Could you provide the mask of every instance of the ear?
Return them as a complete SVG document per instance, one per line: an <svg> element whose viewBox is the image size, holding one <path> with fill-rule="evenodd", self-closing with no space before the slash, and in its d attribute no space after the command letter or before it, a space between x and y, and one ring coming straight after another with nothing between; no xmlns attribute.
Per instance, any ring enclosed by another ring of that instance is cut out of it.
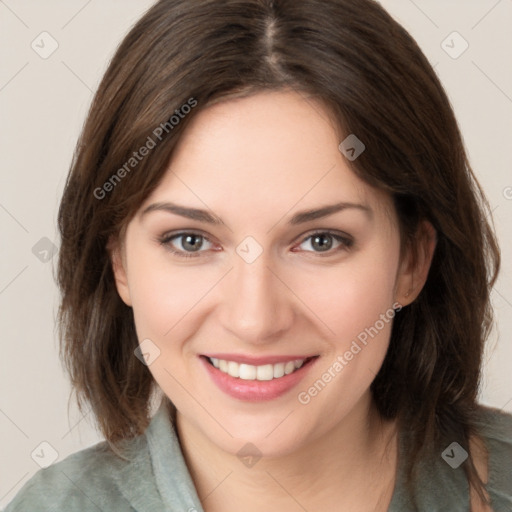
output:
<svg viewBox="0 0 512 512"><path fill-rule="evenodd" d="M408 247L405 255L401 263L397 279L396 292L396 299L402 306L406 306L412 303L419 295L427 279L437 242L437 233L431 223L425 220L421 222L418 228L415 239L416 247Z"/></svg>
<svg viewBox="0 0 512 512"><path fill-rule="evenodd" d="M126 260L124 246L119 240L111 238L108 243L107 249L110 256L113 272L118 293L123 301L128 306L132 306L126 268Z"/></svg>

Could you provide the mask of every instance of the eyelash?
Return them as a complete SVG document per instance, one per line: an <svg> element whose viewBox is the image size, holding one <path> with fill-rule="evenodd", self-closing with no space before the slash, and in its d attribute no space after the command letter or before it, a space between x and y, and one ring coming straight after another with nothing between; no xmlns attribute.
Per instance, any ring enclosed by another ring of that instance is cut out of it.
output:
<svg viewBox="0 0 512 512"><path fill-rule="evenodd" d="M299 245L301 245L308 240L320 235L326 235L331 237L336 241L341 243L341 246L332 250L330 249L324 253L317 251L304 251L309 253L313 253L321 257L331 256L334 254L343 250L347 251L354 245L354 241L346 235L342 235L336 232L325 230L318 230L309 234L302 239ZM163 235L159 240L160 244L173 254L179 257L190 258L199 257L203 251L189 252L173 249L170 244L171 241L190 235L201 237L211 243L213 243L203 234L192 231L183 232Z"/></svg>

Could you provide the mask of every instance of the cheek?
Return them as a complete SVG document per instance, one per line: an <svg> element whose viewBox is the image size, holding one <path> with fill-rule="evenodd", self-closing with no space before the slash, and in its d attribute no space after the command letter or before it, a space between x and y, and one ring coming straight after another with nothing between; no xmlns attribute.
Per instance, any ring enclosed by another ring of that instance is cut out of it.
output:
<svg viewBox="0 0 512 512"><path fill-rule="evenodd" d="M331 411L331 422L339 421L358 401L363 394L367 392L381 366L387 351L395 312L393 308L395 278L398 261L388 246L387 251L380 252L380 257L360 257L325 274L330 278L323 280L323 286L316 280L311 279L302 289L304 294L309 290L309 306L330 330L329 337L325 339L326 358L302 387L298 396L299 403L323 410L327 409Z"/></svg>
<svg viewBox="0 0 512 512"><path fill-rule="evenodd" d="M355 338L361 332L375 324L393 305L396 273L398 262L398 254L388 246L374 251L367 251L348 259L340 265L323 269L307 277L295 278L295 288L302 297L307 298L307 305L328 328L329 336L340 344L340 349L349 341ZM381 322L377 325L381 328Z"/></svg>
<svg viewBox="0 0 512 512"><path fill-rule="evenodd" d="M207 292L214 280L213 272L206 267L200 268L187 267L171 264L169 255L162 249L157 250L153 249L135 251L129 263L130 276L129 274L130 291L137 330L140 339L147 337L157 340L164 340L167 336L171 336L182 327L184 320Z"/></svg>

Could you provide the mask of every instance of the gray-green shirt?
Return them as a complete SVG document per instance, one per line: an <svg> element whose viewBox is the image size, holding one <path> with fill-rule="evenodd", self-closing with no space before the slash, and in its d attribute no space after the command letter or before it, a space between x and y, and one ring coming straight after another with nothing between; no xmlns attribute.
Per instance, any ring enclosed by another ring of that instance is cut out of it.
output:
<svg viewBox="0 0 512 512"><path fill-rule="evenodd" d="M194 512L204 512L186 464L165 402L153 418L145 434L127 442L126 461L115 455L104 442L71 455L62 461L38 472L29 480L7 507L6 512ZM395 488L389 512L469 512L469 494L468 485L462 466L458 466L459 448L449 445L446 450L429 464L421 463L415 491L417 496L418 509L413 508L403 482L403 466L399 464ZM487 490L491 498L494 512L512 512L512 416L492 409L482 407L480 431L489 453L489 478ZM399 445L403 447L403 435Z"/></svg>

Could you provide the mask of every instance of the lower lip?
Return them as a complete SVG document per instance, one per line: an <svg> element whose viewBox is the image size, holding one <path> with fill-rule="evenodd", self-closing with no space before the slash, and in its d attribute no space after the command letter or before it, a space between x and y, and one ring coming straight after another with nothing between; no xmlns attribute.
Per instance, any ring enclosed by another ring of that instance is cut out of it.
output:
<svg viewBox="0 0 512 512"><path fill-rule="evenodd" d="M210 376L219 389L235 399L246 401L266 401L278 398L288 392L302 380L318 358L317 356L307 362L300 368L285 376L267 381L247 380L233 377L223 372L216 368L202 355L200 358Z"/></svg>

